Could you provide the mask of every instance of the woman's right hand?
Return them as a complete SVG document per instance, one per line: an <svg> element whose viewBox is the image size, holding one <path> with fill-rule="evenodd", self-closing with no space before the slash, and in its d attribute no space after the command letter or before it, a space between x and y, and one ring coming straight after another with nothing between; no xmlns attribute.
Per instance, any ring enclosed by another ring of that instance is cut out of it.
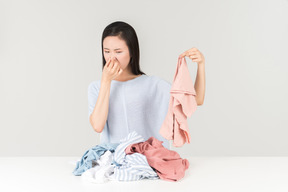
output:
<svg viewBox="0 0 288 192"><path fill-rule="evenodd" d="M114 58L109 58L105 65L103 69L102 75L102 79L107 81L111 81L112 80L122 73L123 71L120 67L120 65L117 59L113 57Z"/></svg>

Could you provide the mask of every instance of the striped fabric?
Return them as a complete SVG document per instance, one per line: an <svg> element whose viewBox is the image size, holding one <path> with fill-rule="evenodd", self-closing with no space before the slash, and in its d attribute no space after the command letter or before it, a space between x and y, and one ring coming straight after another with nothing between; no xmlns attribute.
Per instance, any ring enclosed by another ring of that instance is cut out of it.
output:
<svg viewBox="0 0 288 192"><path fill-rule="evenodd" d="M125 150L128 145L141 142L145 142L144 141L143 137L136 132L137 131L132 131L124 138L120 140L120 144L116 147L114 155L114 161L115 163L120 165L125 163L125 157L126 155Z"/></svg>
<svg viewBox="0 0 288 192"><path fill-rule="evenodd" d="M134 131L130 133L129 133L127 137L121 140L119 145L118 146L115 150L114 155L114 179L120 181L133 181L143 179L159 179L158 175L157 174L149 165L145 156L139 153L134 153L130 155L126 155L125 150L128 145L137 143L141 142L145 142L141 135L139 135Z"/></svg>

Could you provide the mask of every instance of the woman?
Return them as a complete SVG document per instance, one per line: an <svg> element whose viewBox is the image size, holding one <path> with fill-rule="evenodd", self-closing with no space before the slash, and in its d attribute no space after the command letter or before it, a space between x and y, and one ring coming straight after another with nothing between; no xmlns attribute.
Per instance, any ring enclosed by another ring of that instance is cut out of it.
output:
<svg viewBox="0 0 288 192"><path fill-rule="evenodd" d="M167 81L155 76L149 76L141 71L139 63L139 48L138 39L135 31L132 26L124 22L117 21L107 26L104 30L102 36L102 54L103 58L102 75L101 80L97 80L90 83L88 87L88 111L90 123L96 132L101 133L100 142L119 143L121 139L126 137L128 133L134 130L146 140L152 136L163 142L163 146L169 149L169 141L159 134L159 130L164 120L168 110L170 95L171 84ZM204 57L196 48L192 48L179 56L183 57L188 56L194 61L198 62L198 69L197 78L195 82L195 90L197 93L197 102L199 106L203 103L204 95Z"/></svg>

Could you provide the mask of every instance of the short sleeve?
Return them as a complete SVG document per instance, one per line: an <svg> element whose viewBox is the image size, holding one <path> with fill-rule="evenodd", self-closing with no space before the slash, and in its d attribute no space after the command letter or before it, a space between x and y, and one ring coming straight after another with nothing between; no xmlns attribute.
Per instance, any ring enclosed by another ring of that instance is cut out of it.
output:
<svg viewBox="0 0 288 192"><path fill-rule="evenodd" d="M96 81L94 81L90 83L88 87L88 119L89 119L91 114L93 111L95 107L99 92L99 89L97 85Z"/></svg>
<svg viewBox="0 0 288 192"><path fill-rule="evenodd" d="M160 79L157 84L157 89L159 96L161 99L162 100L165 102L165 101L169 103L170 95L171 85L172 84L167 81L163 79Z"/></svg>
<svg viewBox="0 0 288 192"><path fill-rule="evenodd" d="M156 91L154 97L154 101L155 109L153 109L159 111L157 119L158 117L159 119L161 124L163 122L166 115L167 114L169 105L170 97L171 84L167 81L163 79L161 79L157 82ZM162 125L158 125L160 129L160 127Z"/></svg>

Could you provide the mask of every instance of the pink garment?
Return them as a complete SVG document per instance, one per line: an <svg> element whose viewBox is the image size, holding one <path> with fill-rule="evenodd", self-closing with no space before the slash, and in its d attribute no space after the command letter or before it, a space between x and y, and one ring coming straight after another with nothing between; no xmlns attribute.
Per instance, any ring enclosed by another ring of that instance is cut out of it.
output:
<svg viewBox="0 0 288 192"><path fill-rule="evenodd" d="M177 181L184 177L185 173L185 172L189 167L189 161L186 159L182 159L179 154L175 151L170 150L166 148L162 145L163 141L160 141L154 137L150 137L149 139L144 142L142 142L131 144L126 147L125 152L127 155L135 153L140 153L146 156L148 164L153 168L154 168L157 174L160 178L161 179L169 181Z"/></svg>
<svg viewBox="0 0 288 192"><path fill-rule="evenodd" d="M160 134L165 138L169 140L173 140L173 144L176 148L182 146L186 142L190 143L190 138L189 129L187 121L187 117L189 117L194 113L197 108L197 104L195 96L196 96L196 92L194 88L194 85L190 76L188 67L184 56L182 59L179 55L176 71L170 92L171 95L170 98L168 111L163 123L159 131Z"/></svg>

